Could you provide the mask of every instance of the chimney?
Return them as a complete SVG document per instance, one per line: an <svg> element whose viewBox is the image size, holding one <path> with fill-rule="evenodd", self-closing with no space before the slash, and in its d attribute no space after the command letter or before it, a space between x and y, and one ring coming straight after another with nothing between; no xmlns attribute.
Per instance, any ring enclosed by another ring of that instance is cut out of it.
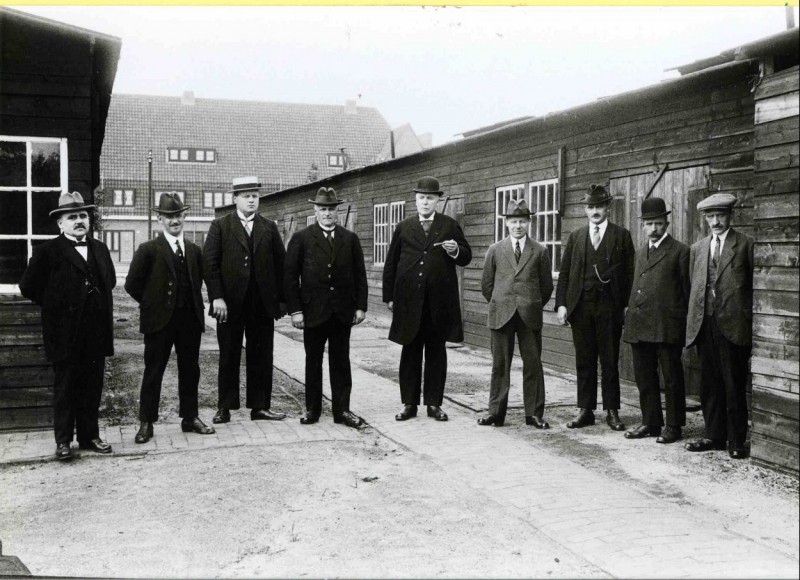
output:
<svg viewBox="0 0 800 580"><path fill-rule="evenodd" d="M183 91L181 98L181 104L184 106L195 106L195 97L193 91Z"/></svg>
<svg viewBox="0 0 800 580"><path fill-rule="evenodd" d="M355 115L357 112L357 102L354 100L346 100L345 107L345 113L348 115Z"/></svg>

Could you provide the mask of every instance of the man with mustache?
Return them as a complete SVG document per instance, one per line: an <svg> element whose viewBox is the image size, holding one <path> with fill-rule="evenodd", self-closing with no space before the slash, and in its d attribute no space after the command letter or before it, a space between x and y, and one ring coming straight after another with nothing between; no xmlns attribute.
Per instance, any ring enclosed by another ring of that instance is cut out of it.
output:
<svg viewBox="0 0 800 580"><path fill-rule="evenodd" d="M576 359L578 416L566 424L568 428L581 428L595 423L594 411L597 405L597 364L599 359L602 371L601 382L603 407L606 411L606 422L612 430L622 431L626 428L619 418L620 394L618 363L624 313L628 303L633 277L635 252L629 231L608 221L610 204L613 198L602 185L592 185L582 201L589 223L570 234L562 256L556 293L557 318L560 324L571 324Z"/></svg>
<svg viewBox="0 0 800 580"><path fill-rule="evenodd" d="M689 273L689 248L667 233L669 212L663 199L652 197L642 201L640 218L646 239L645 245L636 254L634 281L622 339L631 344L635 379L639 390L642 421L640 426L624 434L629 440L655 436L657 443L673 443L681 438L686 416L684 373L681 358L683 348L690 286ZM666 425L664 429L659 378L659 366L664 379Z"/></svg>
<svg viewBox="0 0 800 580"><path fill-rule="evenodd" d="M753 280L753 239L731 227L736 196L724 193L716 193L699 202L696 209L703 212L711 234L691 246L690 257L691 289L686 336L686 347L697 346L701 370L701 384L700 395L705 425L705 436L686 444L686 450L694 452L725 449L727 441L729 456L734 459L747 458L746 439L748 420L746 389L752 340Z"/></svg>
<svg viewBox="0 0 800 580"><path fill-rule="evenodd" d="M42 307L42 328L46 355L54 370L53 409L57 460L70 460L73 456L70 446L75 432L80 448L104 454L112 452L111 446L99 438L98 414L104 378L105 357L113 355L113 320L112 291L116 284L115 270L107 247L103 243L88 236L90 220L89 213L95 206L84 202L79 192L61 194L57 208L49 214L57 220L62 235L34 247L33 255L19 285L22 294Z"/></svg>
<svg viewBox="0 0 800 580"><path fill-rule="evenodd" d="M156 211L163 230L158 237L140 245L133 258L125 284L125 289L140 305L140 330L144 335L144 357L145 367L141 385L139 415L140 425L135 438L135 443L145 443L153 437L153 425L158 419L162 378L174 345L177 357L179 409L182 431L205 435L215 433L214 429L202 422L198 416L199 355L201 336L205 329L204 307L201 293L202 279L202 258L200 248L182 236L188 207L176 193L162 193Z"/></svg>

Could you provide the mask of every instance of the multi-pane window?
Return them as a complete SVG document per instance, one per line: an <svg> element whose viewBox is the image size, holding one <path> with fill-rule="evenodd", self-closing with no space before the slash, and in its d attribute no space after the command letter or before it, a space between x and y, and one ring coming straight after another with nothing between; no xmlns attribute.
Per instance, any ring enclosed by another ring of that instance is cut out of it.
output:
<svg viewBox="0 0 800 580"><path fill-rule="evenodd" d="M14 292L30 257L34 246L57 235L59 231L56 220L49 217L49 212L57 207L59 195L64 191L68 191L68 154L67 139L8 136L0 136L0 291Z"/></svg>
<svg viewBox="0 0 800 580"><path fill-rule="evenodd" d="M204 208L214 208L233 204L233 194L230 192L204 192L203 197L204 202L203 203Z"/></svg>
<svg viewBox="0 0 800 580"><path fill-rule="evenodd" d="M374 264L379 265L385 263L392 234L398 223L404 219L404 211L405 203L404 201L379 204L375 204L373 208L373 260Z"/></svg>
<svg viewBox="0 0 800 580"><path fill-rule="evenodd" d="M342 153L328 153L327 156L327 163L328 167L345 168L345 155Z"/></svg>
<svg viewBox="0 0 800 580"><path fill-rule="evenodd" d="M167 148L167 161L171 162L212 163L216 163L216 152L214 149L198 148L190 148Z"/></svg>
<svg viewBox="0 0 800 580"><path fill-rule="evenodd" d="M134 206L134 190L121 190L117 189L113 191L113 197L112 202L114 206L121 206L130 207Z"/></svg>
<svg viewBox="0 0 800 580"><path fill-rule="evenodd" d="M496 188L496 205L495 234L495 243L507 237L507 232L505 226L505 219L503 216L506 210L508 203L511 199L518 200L525 197L526 189L524 184L507 186ZM528 199L529 206L530 208L530 199Z"/></svg>

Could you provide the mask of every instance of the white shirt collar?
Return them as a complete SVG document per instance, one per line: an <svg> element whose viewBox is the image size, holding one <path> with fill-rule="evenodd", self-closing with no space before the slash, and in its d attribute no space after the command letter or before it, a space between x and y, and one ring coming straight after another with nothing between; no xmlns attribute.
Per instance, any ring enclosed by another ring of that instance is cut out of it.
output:
<svg viewBox="0 0 800 580"><path fill-rule="evenodd" d="M601 242L603 238L609 222L606 218L601 224L595 224L590 221L589 224L590 232L590 238L594 230L595 226L599 226L599 233Z"/></svg>
<svg viewBox="0 0 800 580"><path fill-rule="evenodd" d="M83 241L88 243L88 236L85 236L83 240L79 240L75 237L71 235L65 233L62 235L68 239L74 242L76 242Z"/></svg>
<svg viewBox="0 0 800 580"><path fill-rule="evenodd" d="M428 218L424 218L421 214L418 214L420 223L421 222L428 221L433 221L434 218L436 214L436 212L433 212Z"/></svg>
<svg viewBox="0 0 800 580"><path fill-rule="evenodd" d="M655 242L650 241L649 243L650 247L653 247L658 248L660 244L664 241L668 234L668 232L665 232L660 239Z"/></svg>
<svg viewBox="0 0 800 580"><path fill-rule="evenodd" d="M326 233L330 233L332 236L335 231L335 225L331 228L326 228L320 224L318 222L319 227Z"/></svg>
<svg viewBox="0 0 800 580"><path fill-rule="evenodd" d="M512 244L512 249L518 242L521 249L519 250L524 251L525 246L527 239L527 235L522 237L520 240L513 238L513 236L509 236L510 239Z"/></svg>
<svg viewBox="0 0 800 580"><path fill-rule="evenodd" d="M239 220L243 222L252 221L254 220L256 213L255 211L252 215L248 217L244 216L237 208L236 214L237 213Z"/></svg>
<svg viewBox="0 0 800 580"><path fill-rule="evenodd" d="M169 244L174 253L175 251L175 242L178 241L182 251L185 255L185 248L183 232L180 233L177 237L172 235L165 231L161 231Z"/></svg>
<svg viewBox="0 0 800 580"><path fill-rule="evenodd" d="M88 261L88 241L89 237L87 234L82 241L87 243L87 245L78 247L76 245L74 248L84 259ZM64 233L64 237L73 242L78 242L79 240L75 237Z"/></svg>
<svg viewBox="0 0 800 580"><path fill-rule="evenodd" d="M728 233L732 230L729 227L724 233L717 236L713 233L710 245L710 250L713 255L714 248L714 237L719 237L720 243L719 251L721 253L725 243Z"/></svg>

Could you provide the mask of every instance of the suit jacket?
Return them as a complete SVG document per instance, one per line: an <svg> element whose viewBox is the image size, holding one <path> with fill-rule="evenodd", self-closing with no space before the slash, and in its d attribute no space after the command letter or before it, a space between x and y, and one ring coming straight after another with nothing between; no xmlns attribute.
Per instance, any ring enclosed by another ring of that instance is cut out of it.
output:
<svg viewBox="0 0 800 580"><path fill-rule="evenodd" d="M642 342L665 343L679 345L684 345L690 286L689 271L689 247L668 235L647 259L648 242L636 254L634 280L623 332L623 341L630 343Z"/></svg>
<svg viewBox="0 0 800 580"><path fill-rule="evenodd" d="M490 246L487 252L481 282L482 294L489 303L488 326L494 330L502 328L513 316L517 312L528 327L534 330L541 330L543 322L542 308L552 296L553 286L551 267L548 252L542 245L528 237L517 264L514 253L514 239L510 236L505 239Z"/></svg>
<svg viewBox="0 0 800 580"><path fill-rule="evenodd" d="M393 317L388 339L403 345L411 343L419 331L424 305L428 300L428 308L436 327L442 329L448 341L455 342L463 341L460 301L456 266L466 266L472 260L472 252L457 221L437 212L427 237L417 215L402 220L394 231L384 266L383 279L383 302L393 301ZM460 248L455 260L440 246L433 247L435 243L450 239L455 240Z"/></svg>
<svg viewBox="0 0 800 580"><path fill-rule="evenodd" d="M614 304L621 318L624 309L628 304L634 273L634 258L635 252L629 230L609 222L604 237L607 249L609 285ZM581 297L583 290L583 279L586 256L586 248L589 238L589 225L587 224L570 234L562 256L556 293L555 309L566 305L568 318L571 316Z"/></svg>
<svg viewBox="0 0 800 580"><path fill-rule="evenodd" d="M175 263L175 253L162 233L155 239L142 243L134 254L125 283L125 290L139 303L140 313L140 332L146 334L155 332L165 327L171 320L176 304L178 281ZM203 331L205 329L202 294L201 293L203 268L201 250L197 245L184 238L185 258L189 274L194 311Z"/></svg>
<svg viewBox="0 0 800 580"><path fill-rule="evenodd" d="M86 298L87 263L63 234L55 238L34 247L32 258L19 283L21 293L42 307L42 327L46 357L49 362L59 362L69 357L76 339ZM113 356L113 308L112 291L116 284L116 273L106 244L87 236L89 247L95 259L99 271L98 276L103 285L106 301L107 318L104 322L104 328L102 349L104 356Z"/></svg>
<svg viewBox="0 0 800 580"><path fill-rule="evenodd" d="M361 242L356 234L339 225L335 227L333 248L329 243L322 229L317 223L294 234L289 242L286 259L284 289L289 313L303 312L305 326L311 328L318 326L334 315L344 324L351 324L356 310L368 311L368 286Z"/></svg>
<svg viewBox="0 0 800 580"><path fill-rule="evenodd" d="M753 275L753 255L754 239L730 228L720 256L715 287L715 317L724 336L732 343L743 346L750 345L752 341ZM689 347L696 343L705 315L705 294L708 281L708 265L712 235L692 244L690 255L691 288L685 346Z"/></svg>
<svg viewBox="0 0 800 580"><path fill-rule="evenodd" d="M248 235L235 211L212 222L203 249L205 278L209 302L221 297L225 300L228 310L229 319L236 320L243 314L244 302L251 274L250 259L254 262L256 282L261 301L268 314L276 319L282 315L281 305L284 301L283 284L285 248L275 223L258 214L254 217L252 234L254 250L252 259L249 254Z"/></svg>

